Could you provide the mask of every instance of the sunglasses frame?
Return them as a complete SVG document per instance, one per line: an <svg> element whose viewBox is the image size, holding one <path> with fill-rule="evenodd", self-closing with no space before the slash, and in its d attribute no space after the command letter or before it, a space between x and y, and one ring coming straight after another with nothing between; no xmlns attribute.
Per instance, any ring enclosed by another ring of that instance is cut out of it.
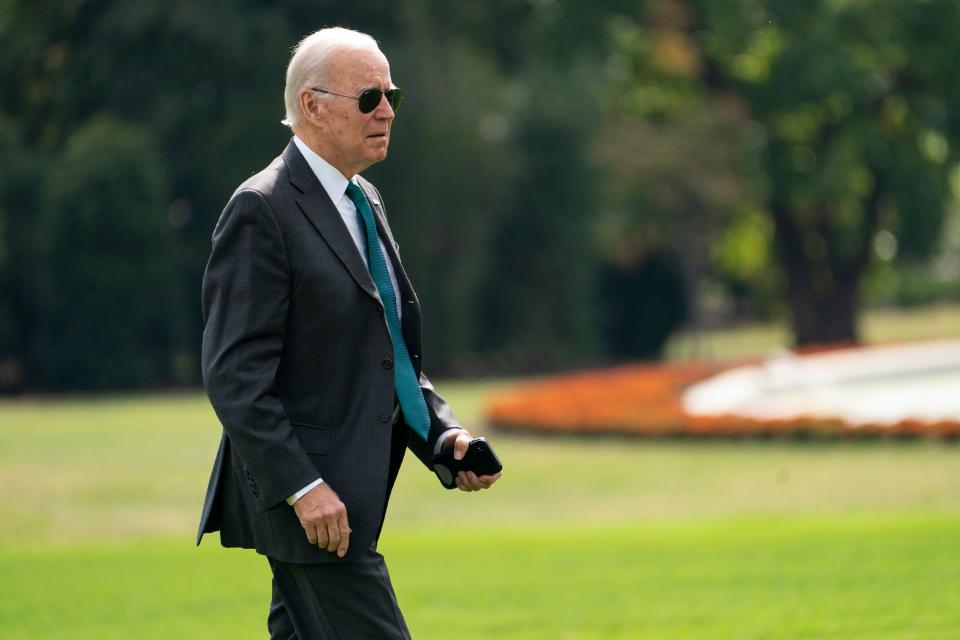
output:
<svg viewBox="0 0 960 640"><path fill-rule="evenodd" d="M360 96L353 96L334 92L311 86L311 90L321 93L357 100L360 112L365 114L370 113L375 110L385 96L393 111L397 111L403 99L404 95L401 89L394 87L385 91L378 88L373 88L367 89L361 92ZM364 109L365 106L369 108Z"/></svg>

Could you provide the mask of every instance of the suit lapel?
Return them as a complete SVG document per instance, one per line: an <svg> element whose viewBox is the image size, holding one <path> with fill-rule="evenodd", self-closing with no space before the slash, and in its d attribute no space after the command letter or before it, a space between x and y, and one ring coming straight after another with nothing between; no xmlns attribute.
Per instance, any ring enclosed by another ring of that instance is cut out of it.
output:
<svg viewBox="0 0 960 640"><path fill-rule="evenodd" d="M288 167L291 183L301 194L295 199L299 207L336 255L360 287L378 302L382 306L382 302L369 272L335 206L291 139L283 154L284 163Z"/></svg>

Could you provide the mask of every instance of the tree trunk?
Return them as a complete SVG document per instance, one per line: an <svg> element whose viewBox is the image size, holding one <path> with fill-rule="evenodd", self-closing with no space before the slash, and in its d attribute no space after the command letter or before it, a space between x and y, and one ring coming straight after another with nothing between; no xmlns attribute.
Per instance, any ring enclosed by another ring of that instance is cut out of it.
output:
<svg viewBox="0 0 960 640"><path fill-rule="evenodd" d="M858 342L857 321L861 307L860 294L860 274L845 281L834 281L823 290L817 291L816 282L809 272L792 272L788 271L787 276L788 282L786 296L792 315L791 322L796 346L803 346Z"/></svg>
<svg viewBox="0 0 960 640"><path fill-rule="evenodd" d="M835 247L825 220L829 212L821 211L818 217L821 222L801 227L787 208L774 204L771 208L774 216L775 236L779 259L787 278L785 297L790 307L795 346L805 346L844 343L855 343L859 342L857 322L861 308L861 281L867 266L875 216L872 210L864 219L864 231L859 248L851 255L843 255ZM876 206L872 200L868 206Z"/></svg>

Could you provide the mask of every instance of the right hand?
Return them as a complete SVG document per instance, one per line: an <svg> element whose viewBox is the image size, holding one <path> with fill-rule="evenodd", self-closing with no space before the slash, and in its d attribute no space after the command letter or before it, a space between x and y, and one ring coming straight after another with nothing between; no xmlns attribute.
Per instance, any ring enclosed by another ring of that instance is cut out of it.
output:
<svg viewBox="0 0 960 640"><path fill-rule="evenodd" d="M345 506L327 483L323 482L312 489L295 502L293 507L310 543L330 552L335 552L341 559L347 552L351 530L349 525Z"/></svg>

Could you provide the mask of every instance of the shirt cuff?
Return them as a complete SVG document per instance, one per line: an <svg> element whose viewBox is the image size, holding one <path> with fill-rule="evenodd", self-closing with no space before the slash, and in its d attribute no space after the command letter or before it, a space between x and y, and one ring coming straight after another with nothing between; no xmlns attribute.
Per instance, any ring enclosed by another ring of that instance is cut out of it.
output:
<svg viewBox="0 0 960 640"><path fill-rule="evenodd" d="M441 451L445 443L451 436L455 436L459 432L464 430L461 428L453 428L446 431L438 437L436 442L434 451L434 455L438 455Z"/></svg>
<svg viewBox="0 0 960 640"><path fill-rule="evenodd" d="M314 481L292 495L287 498L286 501L288 505L293 506L296 502L298 500L312 489L325 481L321 478L319 478Z"/></svg>

